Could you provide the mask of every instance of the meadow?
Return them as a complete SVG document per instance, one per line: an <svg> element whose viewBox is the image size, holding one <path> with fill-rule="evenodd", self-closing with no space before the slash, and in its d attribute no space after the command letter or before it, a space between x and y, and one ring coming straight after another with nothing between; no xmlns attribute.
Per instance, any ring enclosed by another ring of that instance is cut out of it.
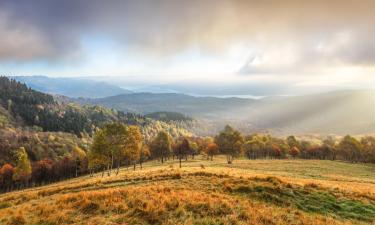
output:
<svg viewBox="0 0 375 225"><path fill-rule="evenodd" d="M144 164L142 169L122 168L118 175L101 177L100 172L93 177L85 176L44 186L0 195L0 224L20 225L25 224L38 225L71 224L267 224L375 224L375 164L356 164L338 161L320 160L258 160L236 159L231 166L227 164L224 156L218 156L211 162L199 156L182 163L181 169L177 161L168 160L163 164L158 161L151 161Z"/></svg>

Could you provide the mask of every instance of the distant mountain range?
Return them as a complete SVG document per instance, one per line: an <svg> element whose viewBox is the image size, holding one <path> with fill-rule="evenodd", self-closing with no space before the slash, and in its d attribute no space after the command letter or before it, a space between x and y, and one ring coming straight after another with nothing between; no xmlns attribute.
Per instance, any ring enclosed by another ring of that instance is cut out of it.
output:
<svg viewBox="0 0 375 225"><path fill-rule="evenodd" d="M110 84L106 82L98 81L94 81L89 79L81 78L53 78L45 76L16 76L11 78L13 78L17 80L26 84L33 89L46 93L62 95L75 98L81 97L88 98L97 98L110 96L122 94L127 93L131 93L131 91L121 88L115 85Z"/></svg>
<svg viewBox="0 0 375 225"><path fill-rule="evenodd" d="M162 111L177 112L195 117L214 118L218 117L218 114L224 113L233 108L243 107L256 101L252 99L236 98L199 97L196 97L184 94L168 93L133 93L131 94L125 94L103 98L93 99L81 99L78 101L82 104L86 104L101 105L106 107L113 108L127 112L135 112L145 114Z"/></svg>
<svg viewBox="0 0 375 225"><path fill-rule="evenodd" d="M129 112L135 112L145 114L154 112L165 111L178 112L194 118L209 121L215 125L218 129L227 123L232 124L246 132L265 131L280 134L302 134L307 133L330 134L358 134L375 133L375 91L365 90L351 90L349 91L340 91L309 95L292 97L283 97L258 99L202 97L195 97L187 95L169 93L165 94L141 93L125 94L103 98L81 100L80 103L100 105Z"/></svg>
<svg viewBox="0 0 375 225"><path fill-rule="evenodd" d="M104 82L78 78L51 78L40 76L31 77L14 77L39 91L68 96L72 98L59 97L64 101L73 101L83 104L100 105L127 112L134 112L158 117L169 116L176 117L169 112L175 112L204 122L205 129L211 134L222 128L225 124L229 123L246 132L270 132L278 134L304 134L308 133L327 134L358 134L375 133L375 91L369 90L353 90L339 91L291 97L267 97L260 99L243 98L233 97L229 98L209 97L198 97L184 94L170 93L134 93L111 84ZM163 113L151 114L157 112L165 112Z"/></svg>

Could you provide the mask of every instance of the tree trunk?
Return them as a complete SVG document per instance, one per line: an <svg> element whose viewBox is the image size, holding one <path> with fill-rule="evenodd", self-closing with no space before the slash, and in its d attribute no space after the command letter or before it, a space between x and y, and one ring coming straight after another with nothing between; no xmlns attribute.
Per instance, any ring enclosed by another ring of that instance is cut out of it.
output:
<svg viewBox="0 0 375 225"><path fill-rule="evenodd" d="M231 164L232 162L232 157L229 155L227 155L227 160L228 164Z"/></svg>
<svg viewBox="0 0 375 225"><path fill-rule="evenodd" d="M116 177L119 173L120 167L120 162L118 160L117 164Z"/></svg>
<svg viewBox="0 0 375 225"><path fill-rule="evenodd" d="M180 155L179 160L179 165L181 169L181 164L182 158Z"/></svg>
<svg viewBox="0 0 375 225"><path fill-rule="evenodd" d="M114 160L114 159L113 155L112 153L111 159L110 172L110 176L113 168Z"/></svg>

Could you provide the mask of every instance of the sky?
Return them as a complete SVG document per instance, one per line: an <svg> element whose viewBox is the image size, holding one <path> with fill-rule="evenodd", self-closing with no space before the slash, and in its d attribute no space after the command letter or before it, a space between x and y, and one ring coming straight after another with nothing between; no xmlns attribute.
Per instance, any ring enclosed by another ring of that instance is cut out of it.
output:
<svg viewBox="0 0 375 225"><path fill-rule="evenodd" d="M375 0L317 0L313 1L297 0L143 0L66 0L62 1L40 0L0 0L0 73L6 75L45 75L54 77L97 76L145 81L152 83L168 83L231 84L234 88L238 85L269 89L276 87L284 89L286 94L299 90L329 90L353 88L375 88L375 12Z"/></svg>

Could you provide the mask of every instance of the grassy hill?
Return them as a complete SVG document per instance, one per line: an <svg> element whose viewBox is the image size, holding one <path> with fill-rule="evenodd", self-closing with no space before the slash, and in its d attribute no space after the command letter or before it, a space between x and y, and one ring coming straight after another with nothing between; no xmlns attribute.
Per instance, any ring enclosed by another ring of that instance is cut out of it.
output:
<svg viewBox="0 0 375 225"><path fill-rule="evenodd" d="M375 222L375 165L355 164L330 161L302 160L237 160L231 165L227 165L223 157L219 157L210 162L199 158L183 163L183 168L179 170L177 161L169 161L162 165L155 161L146 163L141 171L138 167L135 171L123 168L118 176L104 177L96 173L94 177L86 176L46 186L0 195L0 224L7 224L370 224Z"/></svg>

